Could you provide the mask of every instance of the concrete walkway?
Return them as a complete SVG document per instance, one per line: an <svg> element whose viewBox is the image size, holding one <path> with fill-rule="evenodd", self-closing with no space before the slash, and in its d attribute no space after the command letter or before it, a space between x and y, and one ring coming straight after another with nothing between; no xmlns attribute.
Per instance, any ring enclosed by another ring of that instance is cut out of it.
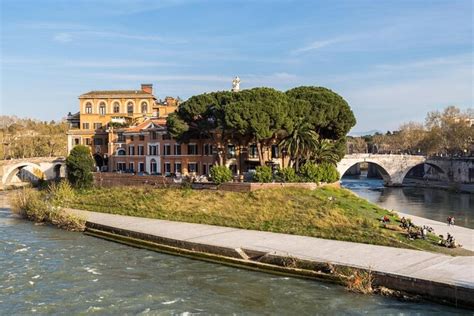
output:
<svg viewBox="0 0 474 316"><path fill-rule="evenodd" d="M467 288L474 289L474 257L457 257L421 251L323 239L301 236L206 225L143 218L73 210L86 217L88 222L115 228L181 241L185 241L231 249L240 248L264 252L282 256L289 256L305 260L331 263L360 268L412 278L442 283Z"/></svg>
<svg viewBox="0 0 474 316"><path fill-rule="evenodd" d="M454 236L457 242L463 245L463 249L464 248L468 250L474 251L474 230L472 229L454 225L455 226L448 226L447 223L444 223L421 217L403 213L397 212L400 217L410 218L416 226L421 226L426 225L432 227L437 235L443 235L446 239L447 233L449 233Z"/></svg>

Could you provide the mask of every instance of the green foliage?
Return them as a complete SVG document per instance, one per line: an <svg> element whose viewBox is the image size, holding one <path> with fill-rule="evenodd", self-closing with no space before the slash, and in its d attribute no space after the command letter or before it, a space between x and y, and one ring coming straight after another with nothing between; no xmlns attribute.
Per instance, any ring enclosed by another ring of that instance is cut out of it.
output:
<svg viewBox="0 0 474 316"><path fill-rule="evenodd" d="M321 171L317 164L311 162L307 162L299 169L302 179L306 182L314 182L316 183L321 181L322 177Z"/></svg>
<svg viewBox="0 0 474 316"><path fill-rule="evenodd" d="M303 86L291 89L285 92L289 97L298 100L303 100L309 102L310 106L309 112L304 113L304 118L313 126L315 130L320 136L320 138L337 140L343 138L356 123L354 115L346 101L339 95L329 89L322 87Z"/></svg>
<svg viewBox="0 0 474 316"><path fill-rule="evenodd" d="M60 205L67 206L74 201L75 193L74 189L71 185L68 180L63 180L58 183L51 183L47 189L49 196L50 194L51 203L56 206Z"/></svg>
<svg viewBox="0 0 474 316"><path fill-rule="evenodd" d="M288 167L284 168L282 168L278 170L278 176L280 179L280 181L289 183L300 182L300 178L297 174L294 168Z"/></svg>
<svg viewBox="0 0 474 316"><path fill-rule="evenodd" d="M302 122L297 122L292 132L287 137L283 138L279 144L279 146L282 150L286 150L290 157L296 164L296 169L298 172L300 160L304 158L308 159L309 157L316 147L318 143L318 135L311 127L308 123L304 123Z"/></svg>
<svg viewBox="0 0 474 316"><path fill-rule="evenodd" d="M316 141L315 147L313 149L310 154L310 160L315 162L319 164L325 162L335 164L340 160L336 147L332 142L326 139L321 139Z"/></svg>
<svg viewBox="0 0 474 316"><path fill-rule="evenodd" d="M339 173L335 165L331 163L324 162L319 165L318 164L319 171L320 169L321 180L322 182L331 183L338 181L340 177Z"/></svg>
<svg viewBox="0 0 474 316"><path fill-rule="evenodd" d="M71 151L69 155L66 160L67 173L67 177L70 183L74 186L80 188L87 188L92 186L93 181L93 177L92 172L94 168L94 161L91 155L89 147L82 145L76 145Z"/></svg>
<svg viewBox="0 0 474 316"><path fill-rule="evenodd" d="M259 166L257 167L256 168L256 172L254 175L253 180L257 182L264 183L268 183L272 182L273 178L273 173L271 167L267 166Z"/></svg>
<svg viewBox="0 0 474 316"><path fill-rule="evenodd" d="M232 172L228 167L224 166L213 166L210 170L211 177L212 181L218 185L232 180Z"/></svg>

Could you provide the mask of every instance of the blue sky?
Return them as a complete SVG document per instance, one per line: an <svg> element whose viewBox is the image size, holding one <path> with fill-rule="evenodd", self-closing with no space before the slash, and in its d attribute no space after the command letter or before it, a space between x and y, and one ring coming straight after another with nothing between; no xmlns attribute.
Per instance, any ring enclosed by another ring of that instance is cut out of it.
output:
<svg viewBox="0 0 474 316"><path fill-rule="evenodd" d="M163 0L57 1L41 0L1 0L1 114L35 117L44 120L59 119L70 111L78 111L78 95L91 90L136 89L142 83L154 83L155 94L160 98L170 95L185 99L192 95L210 91L231 89L231 79L238 74L242 80L241 88L268 86L283 90L302 85L325 86L342 95L351 106L358 121L352 132L396 129L403 121L423 121L427 112L455 104L463 108L473 107L473 1L395 0L301 1L255 0L209 1Z"/></svg>

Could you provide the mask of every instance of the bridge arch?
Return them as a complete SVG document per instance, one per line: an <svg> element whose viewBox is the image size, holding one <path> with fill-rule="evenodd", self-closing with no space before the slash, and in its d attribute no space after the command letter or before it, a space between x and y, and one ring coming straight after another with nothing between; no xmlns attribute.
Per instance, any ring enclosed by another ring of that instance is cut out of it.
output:
<svg viewBox="0 0 474 316"><path fill-rule="evenodd" d="M389 183L391 182L391 178L390 174L387 170L387 168L383 166L384 165L378 162L365 159L361 159L359 160L355 160L348 163L343 166L342 168L338 168L338 170L340 174L340 178L342 178L347 171L354 166L364 162L367 163L375 165L378 171L382 177L384 183Z"/></svg>
<svg viewBox="0 0 474 316"><path fill-rule="evenodd" d="M34 177L38 178L37 175L33 174L34 170L39 170L39 172L43 173L41 166L35 163L27 162L22 162L17 164L16 164L9 167L4 173L2 177L2 184L8 184L12 182L13 177L17 175L22 170L28 167L32 168L31 169L31 175L32 179Z"/></svg>
<svg viewBox="0 0 474 316"><path fill-rule="evenodd" d="M426 161L424 162L418 163L415 165L409 166L402 172L401 177L402 184L403 182L410 171L415 168L421 165L428 165L434 169L443 176L446 176L446 171L440 166L432 162L428 162Z"/></svg>

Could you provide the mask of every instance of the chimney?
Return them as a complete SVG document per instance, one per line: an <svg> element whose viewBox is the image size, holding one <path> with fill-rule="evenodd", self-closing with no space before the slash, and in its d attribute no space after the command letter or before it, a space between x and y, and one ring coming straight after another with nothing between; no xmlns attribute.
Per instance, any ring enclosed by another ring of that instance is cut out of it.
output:
<svg viewBox="0 0 474 316"><path fill-rule="evenodd" d="M151 84L141 84L141 90L147 93L152 94L153 94L153 85Z"/></svg>

